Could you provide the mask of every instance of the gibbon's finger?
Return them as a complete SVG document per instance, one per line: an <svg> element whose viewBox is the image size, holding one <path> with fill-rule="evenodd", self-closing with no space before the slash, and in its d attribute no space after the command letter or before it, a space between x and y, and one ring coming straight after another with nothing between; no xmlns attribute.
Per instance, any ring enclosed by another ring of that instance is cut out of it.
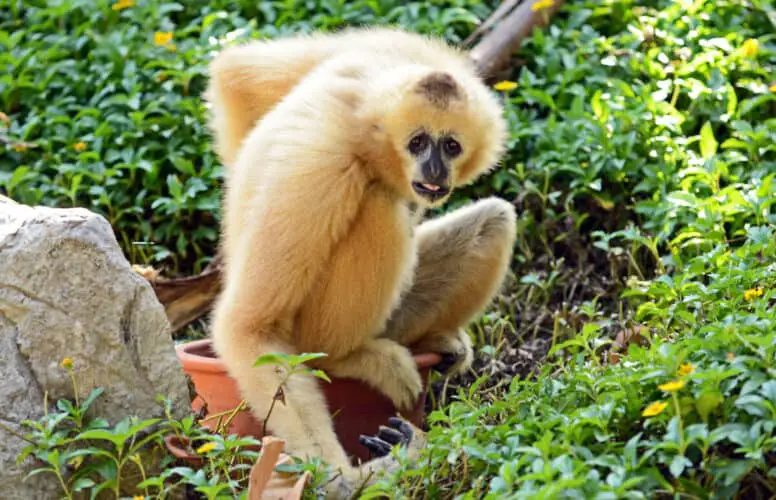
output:
<svg viewBox="0 0 776 500"><path fill-rule="evenodd" d="M360 435L359 442L370 450L374 456L379 457L387 455L390 453L392 446L388 443L376 437Z"/></svg>
<svg viewBox="0 0 776 500"><path fill-rule="evenodd" d="M384 441L392 445L396 445L402 443L404 439L404 435L400 432L387 426L379 425L378 437Z"/></svg>
<svg viewBox="0 0 776 500"><path fill-rule="evenodd" d="M458 356L454 354L448 353L444 353L446 354L442 354L442 361L432 368L440 373L444 373L450 369L458 360Z"/></svg>
<svg viewBox="0 0 776 500"><path fill-rule="evenodd" d="M405 421L399 418L395 417L390 417L388 420L390 425L397 430L403 434L405 444L411 442L414 434L412 427Z"/></svg>

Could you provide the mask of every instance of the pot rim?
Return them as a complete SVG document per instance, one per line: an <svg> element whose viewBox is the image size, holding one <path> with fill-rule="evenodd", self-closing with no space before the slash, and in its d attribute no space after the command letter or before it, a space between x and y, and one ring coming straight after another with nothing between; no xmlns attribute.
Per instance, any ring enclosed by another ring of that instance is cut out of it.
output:
<svg viewBox="0 0 776 500"><path fill-rule="evenodd" d="M198 371L217 373L227 373L226 368L220 359L216 356L204 356L196 353L201 349L209 348L212 349L212 340L208 338L185 342L175 345L177 355L181 363L188 368L194 369Z"/></svg>
<svg viewBox="0 0 776 500"><path fill-rule="evenodd" d="M212 339L206 338L176 344L175 348L179 359L185 366L201 371L215 373L227 373L227 369L218 357L203 356L196 353L200 350L209 347L212 349ZM412 354L418 368L423 369L430 368L440 363L443 360L441 354L433 352L424 352Z"/></svg>

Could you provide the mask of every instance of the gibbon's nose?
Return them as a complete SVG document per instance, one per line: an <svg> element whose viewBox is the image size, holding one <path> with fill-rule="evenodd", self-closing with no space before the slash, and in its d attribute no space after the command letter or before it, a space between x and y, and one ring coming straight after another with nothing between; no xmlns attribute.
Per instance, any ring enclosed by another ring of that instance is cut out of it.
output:
<svg viewBox="0 0 776 500"><path fill-rule="evenodd" d="M447 187L449 172L447 167L441 157L439 150L435 148L428 159L423 164L421 170L425 183L443 188Z"/></svg>

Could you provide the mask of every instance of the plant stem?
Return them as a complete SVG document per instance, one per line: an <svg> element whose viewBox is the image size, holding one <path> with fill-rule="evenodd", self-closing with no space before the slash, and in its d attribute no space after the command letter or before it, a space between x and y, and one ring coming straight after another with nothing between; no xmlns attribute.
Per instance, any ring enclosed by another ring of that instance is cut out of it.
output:
<svg viewBox="0 0 776 500"><path fill-rule="evenodd" d="M76 379L74 372L71 368L70 373L74 391L74 396L76 404L76 407L80 407L80 404L78 390Z"/></svg>
<svg viewBox="0 0 776 500"><path fill-rule="evenodd" d="M37 446L39 444L34 441L26 437L0 421L0 429L2 429L6 432L20 439Z"/></svg>
<svg viewBox="0 0 776 500"><path fill-rule="evenodd" d="M678 429L680 441L680 451L682 456L684 456L686 449L682 418L681 416L679 400L676 391L672 392L672 397L674 404L677 420L678 418Z"/></svg>
<svg viewBox="0 0 776 500"><path fill-rule="evenodd" d="M139 454L134 454L135 459L130 458L138 467L140 471L143 483L147 480L146 473L142 464ZM144 489L145 496L151 496L147 485Z"/></svg>
<svg viewBox="0 0 776 500"><path fill-rule="evenodd" d="M246 400L242 400L239 405L238 405L229 413L225 421L223 422L222 427L223 430L228 431L229 427L236 416L239 413L247 408L247 404Z"/></svg>
<svg viewBox="0 0 776 500"><path fill-rule="evenodd" d="M272 399L272 401L267 413L263 421L262 433L262 437L266 436L266 432L268 421L274 408L275 404L278 399L278 395L282 389L283 386L287 381L290 375L287 375L281 382L278 387Z"/></svg>
<svg viewBox="0 0 776 500"><path fill-rule="evenodd" d="M61 485L66 496L69 500L73 500L73 497L69 490L59 469L59 465L57 463L54 468L54 471Z"/></svg>

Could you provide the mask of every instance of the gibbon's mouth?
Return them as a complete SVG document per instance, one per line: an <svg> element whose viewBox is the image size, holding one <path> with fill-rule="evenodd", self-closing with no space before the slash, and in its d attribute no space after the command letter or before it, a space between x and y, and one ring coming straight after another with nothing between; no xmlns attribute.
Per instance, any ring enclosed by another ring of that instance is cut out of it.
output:
<svg viewBox="0 0 776 500"><path fill-rule="evenodd" d="M449 188L444 186L440 186L435 184L418 182L417 181L412 183L412 186L415 191L422 196L427 197L434 199L442 197L449 193Z"/></svg>

